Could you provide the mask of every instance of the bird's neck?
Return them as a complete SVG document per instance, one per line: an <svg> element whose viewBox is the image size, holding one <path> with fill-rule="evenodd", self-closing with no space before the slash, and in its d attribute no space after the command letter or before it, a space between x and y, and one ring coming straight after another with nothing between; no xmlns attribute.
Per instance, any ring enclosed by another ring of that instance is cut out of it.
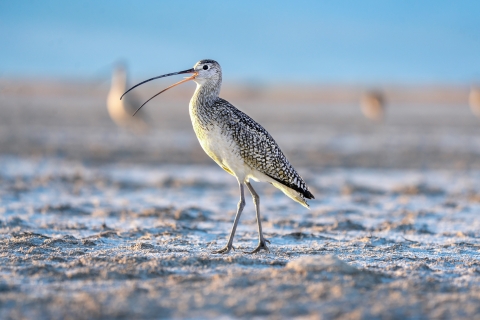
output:
<svg viewBox="0 0 480 320"><path fill-rule="evenodd" d="M114 74L112 79L111 88L113 90L122 91L126 91L127 81L125 73L121 72L118 72Z"/></svg>
<svg viewBox="0 0 480 320"><path fill-rule="evenodd" d="M210 79L204 82L197 82L197 87L193 96L190 104L193 106L204 107L208 107L214 104L218 97L220 92L221 84L221 78L217 79Z"/></svg>
<svg viewBox="0 0 480 320"><path fill-rule="evenodd" d="M191 99L190 104L189 111L192 122L195 132L196 132L202 128L206 128L211 124L213 120L213 116L215 108L213 107L218 97L220 90L221 78L220 81L212 81L200 82L196 81L197 87L194 94Z"/></svg>

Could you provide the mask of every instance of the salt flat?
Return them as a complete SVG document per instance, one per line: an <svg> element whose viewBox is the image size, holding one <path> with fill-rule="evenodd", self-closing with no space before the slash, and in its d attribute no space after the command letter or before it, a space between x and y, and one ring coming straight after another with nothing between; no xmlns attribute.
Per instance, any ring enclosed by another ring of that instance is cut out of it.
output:
<svg viewBox="0 0 480 320"><path fill-rule="evenodd" d="M214 164L202 152L190 127L187 108L188 98L175 98L147 109L154 126L148 135L138 136L117 129L106 116L103 87L75 84L61 88L46 86L41 93L32 89L2 90L0 102L0 318L51 319L96 318L135 319L150 318L261 317L284 318L365 319L478 318L480 313L480 206L479 123L465 105L447 103L415 105L390 104L385 123L377 125L364 120L355 104L316 103L309 101L297 106L254 98L235 102L270 131L316 196L309 211L291 200L268 184L254 184L261 198L264 233L271 242L269 251L250 256L242 251L255 248L257 237L253 203L248 200L234 241L235 251L228 255L210 254L225 244L233 220L238 194L236 181Z"/></svg>
<svg viewBox="0 0 480 320"><path fill-rule="evenodd" d="M480 259L480 199L480 172L352 169L321 170L303 169L317 197L309 211L294 203L270 186L258 185L262 198L265 236L271 241L270 252L250 255L241 252L256 246L256 232L253 205L249 201L237 232L234 253L227 255L213 255L210 251L224 245L234 214L237 187L220 169L213 166L86 165L59 159L20 159L3 156L0 160L1 173L0 270L0 317L5 318L112 318L239 316L296 316L321 314L327 318L343 318L348 315L357 318L404 318L441 317L472 318L479 313Z"/></svg>

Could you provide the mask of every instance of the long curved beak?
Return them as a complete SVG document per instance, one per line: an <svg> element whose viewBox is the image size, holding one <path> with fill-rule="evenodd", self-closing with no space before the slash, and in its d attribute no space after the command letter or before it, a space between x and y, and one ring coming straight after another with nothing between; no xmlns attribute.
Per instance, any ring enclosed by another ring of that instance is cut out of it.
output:
<svg viewBox="0 0 480 320"><path fill-rule="evenodd" d="M193 75L182 80L164 89L153 96L145 102L137 109L133 115L134 116L144 105L157 96L171 88L172 88L178 85L194 79L199 74L192 68L187 70L171 73L159 76L148 79L135 85L129 89L124 93L121 95L120 100L129 92L135 88L150 81L161 78L175 75L182 74L193 73Z"/></svg>

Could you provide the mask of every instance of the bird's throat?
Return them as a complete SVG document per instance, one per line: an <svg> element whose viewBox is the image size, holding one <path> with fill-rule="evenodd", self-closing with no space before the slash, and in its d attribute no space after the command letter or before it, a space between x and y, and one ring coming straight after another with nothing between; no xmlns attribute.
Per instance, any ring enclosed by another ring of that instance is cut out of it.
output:
<svg viewBox="0 0 480 320"><path fill-rule="evenodd" d="M209 79L204 82L200 82L196 81L197 85L195 92L192 97L191 102L192 105L202 106L206 107L210 106L215 102L219 95L221 86L221 79Z"/></svg>

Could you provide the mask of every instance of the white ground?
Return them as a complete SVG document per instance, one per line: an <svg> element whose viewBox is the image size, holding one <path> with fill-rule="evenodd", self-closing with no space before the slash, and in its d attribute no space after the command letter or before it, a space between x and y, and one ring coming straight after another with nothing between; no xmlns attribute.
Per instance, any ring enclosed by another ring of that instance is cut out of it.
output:
<svg viewBox="0 0 480 320"><path fill-rule="evenodd" d="M224 256L209 253L225 244L239 196L235 179L212 163L197 144L188 117L188 92L170 101L167 95L144 109L154 126L147 136L135 136L117 129L107 116L105 101L108 87L85 83L53 84L0 80L0 319L113 319L239 317L338 319L480 319L480 126L465 104L400 105L403 90L391 92L385 124L372 124L362 117L357 104L318 104L315 90L301 103L285 100L281 93L257 94L241 101L245 93L225 97L267 127L316 196L309 211L266 184L253 184L260 195L265 236L271 241L270 251L250 256L242 252L255 247L257 235L252 201L248 201L235 238L236 251Z"/></svg>

